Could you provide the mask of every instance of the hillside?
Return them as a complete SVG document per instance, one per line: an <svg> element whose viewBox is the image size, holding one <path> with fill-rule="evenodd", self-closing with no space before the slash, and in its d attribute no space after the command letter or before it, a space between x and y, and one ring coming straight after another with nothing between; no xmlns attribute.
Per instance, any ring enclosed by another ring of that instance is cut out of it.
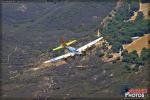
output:
<svg viewBox="0 0 150 100"><path fill-rule="evenodd" d="M128 11L128 2L120 0L114 1L104 2L58 2L54 3L50 2L44 3L36 3L38 4L32 2L28 3L3 3L2 18L2 27L3 31L2 44L3 44L2 49L3 56L2 57L2 97L7 98L14 98L18 97L23 98L28 98L32 97L37 98L54 98L58 99L63 98L69 98L73 97L78 98L101 98L105 97L112 98L124 97L124 89L132 87L133 88L137 88L141 87L146 89L149 84L147 72L149 71L149 62L145 61L143 67L135 66L131 68L129 65L133 66L133 64L129 64L122 62L120 58L114 61L110 62L104 62L102 58L104 54L109 58L111 58L112 49L108 49L107 46L108 44L103 43L99 43L91 49L87 51L85 55L67 59L67 62L62 61L50 64L44 65L43 61L62 54L67 51L61 50L57 52L53 52L52 49L58 45L60 45L59 40L60 36L64 36L66 40L77 39L77 43L72 45L77 48L97 38L95 34L98 28L99 28L106 41L117 51L120 46L123 42L129 40L124 40L124 36L126 36L129 31L130 36L140 34L147 32L147 21L143 21L143 19L139 18L136 24L130 22L124 23L124 20L128 20L131 16ZM131 7L138 8L137 3Z"/></svg>
<svg viewBox="0 0 150 100"><path fill-rule="evenodd" d="M64 36L66 40L74 39L78 39L78 42L73 46L78 47L86 43L90 40L94 39L94 31L98 29L99 24L104 17L116 6L116 2L107 2L107 4L104 2L61 2L55 3L51 2L47 3L37 3L29 2L25 3L3 3L2 8L3 6L2 13L2 30L3 28L2 36L3 34L2 41L2 54L3 52L2 61L2 77L3 87L2 85L3 96L9 97L16 96L35 96L30 92L34 91L33 93L42 91L41 96L44 88L41 84L41 79L50 75L49 79L53 78L60 85L63 90L63 85L68 84L71 88L71 84L67 83L63 83L63 81L72 79L70 76L64 74L69 73L69 70L73 70L69 68L70 64L61 65L57 64L59 68L55 68L54 66L47 66L51 69L45 69L41 63L45 60L49 59L49 58L63 53L63 51L57 52L58 53L51 52L52 48L60 44L59 41L60 36ZM78 64L73 65L74 61L71 68L75 68L73 66L78 66ZM40 67L43 69L36 70ZM65 75L60 78L61 74ZM79 77L83 77L80 74ZM61 80L59 82L56 80ZM93 36L91 37L87 35ZM76 68L77 72L79 72ZM38 86L41 85L41 87Z"/></svg>
<svg viewBox="0 0 150 100"><path fill-rule="evenodd" d="M64 36L66 40L76 39L80 37L86 36L90 34L97 29L98 26L103 17L105 17L111 10L115 5L115 3L111 2L107 4L109 5L106 10L105 6L105 2L97 3L93 2L91 3L73 2L69 2L69 4L66 2L54 3L50 2L48 3L37 3L39 4L31 3L12 3L14 4L8 3L4 3L3 6L2 16L3 30L3 54L4 62L9 64L12 66L24 66L24 65L38 61L40 59L36 56L40 56L43 53L49 52L53 48L60 44L59 42L59 38L63 35ZM13 53L10 59L10 62L6 61L8 60L8 55L10 54ZM14 52L15 48L18 49ZM81 43L79 41L77 44ZM103 10L100 9L105 9ZM18 55L18 60L17 58Z"/></svg>

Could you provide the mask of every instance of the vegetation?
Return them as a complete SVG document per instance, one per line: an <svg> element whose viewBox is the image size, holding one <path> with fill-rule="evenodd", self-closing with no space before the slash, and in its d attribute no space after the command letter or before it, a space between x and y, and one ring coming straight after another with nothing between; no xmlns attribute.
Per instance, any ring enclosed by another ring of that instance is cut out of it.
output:
<svg viewBox="0 0 150 100"><path fill-rule="evenodd" d="M126 49L122 54L123 58L122 61L128 63L139 65L144 65L144 61L145 63L146 59L147 61L150 55L150 49L148 49L144 48L142 51L141 56L138 56L137 52L135 51L128 53L128 52Z"/></svg>
<svg viewBox="0 0 150 100"><path fill-rule="evenodd" d="M133 71L138 71L141 65L142 66L146 66L146 62L148 61L150 54L150 49L143 48L142 52L140 56L138 56L136 51L135 51L128 53L128 52L126 49L122 54L123 58L122 61L126 63L124 63L124 68L127 72L131 73Z"/></svg>
<svg viewBox="0 0 150 100"><path fill-rule="evenodd" d="M148 59L150 56L150 49L143 48L142 53L141 51L141 56L142 60L148 60Z"/></svg>
<svg viewBox="0 0 150 100"><path fill-rule="evenodd" d="M142 3L150 3L150 1L148 0L141 0Z"/></svg>
<svg viewBox="0 0 150 100"><path fill-rule="evenodd" d="M104 37L106 38L109 43L113 46L112 48L114 52L118 52L121 47L122 49L122 44L131 43L132 41L131 37L138 36L142 36L147 33L149 32L148 27L149 20L143 20L144 17L142 12L138 12L138 14L136 20L133 22L129 21L130 17L133 15L133 11L137 11L139 8L138 0L131 1L129 2L128 0L124 0L124 3L122 7L115 12L117 12L115 16L111 18L113 19L109 21L106 27L102 28L101 29L102 32ZM129 8L130 6L130 10Z"/></svg>
<svg viewBox="0 0 150 100"><path fill-rule="evenodd" d="M98 57L103 57L104 55L104 51L103 53L100 49L96 49L96 55L98 55Z"/></svg>
<svg viewBox="0 0 150 100"><path fill-rule="evenodd" d="M119 51L121 47L121 43L117 42L116 42L112 44L112 49L115 53L115 51Z"/></svg>

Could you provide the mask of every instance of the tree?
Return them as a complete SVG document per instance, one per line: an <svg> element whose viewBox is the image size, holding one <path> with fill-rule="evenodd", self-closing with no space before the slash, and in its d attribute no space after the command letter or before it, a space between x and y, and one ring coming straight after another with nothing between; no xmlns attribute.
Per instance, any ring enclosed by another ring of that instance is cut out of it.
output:
<svg viewBox="0 0 150 100"><path fill-rule="evenodd" d="M123 36L119 38L121 43L123 44L127 44L132 42L132 40L130 36L124 35L126 36Z"/></svg>
<svg viewBox="0 0 150 100"><path fill-rule="evenodd" d="M122 48L122 44L119 42L115 42L114 44L113 42L112 48L113 52L119 52L120 48Z"/></svg>
<svg viewBox="0 0 150 100"><path fill-rule="evenodd" d="M150 3L150 1L148 0L139 0L143 3Z"/></svg>
<svg viewBox="0 0 150 100"><path fill-rule="evenodd" d="M150 56L150 49L143 48L141 54L142 61L143 60L147 60Z"/></svg>
<svg viewBox="0 0 150 100"><path fill-rule="evenodd" d="M144 16L142 11L138 12L136 19L136 21L138 21L143 20Z"/></svg>
<svg viewBox="0 0 150 100"><path fill-rule="evenodd" d="M140 59L137 59L139 57L136 50L133 51L129 53L126 51L125 50L122 54L123 58L122 61L124 62L131 63L135 64L136 63L136 59L138 60Z"/></svg>
<svg viewBox="0 0 150 100"><path fill-rule="evenodd" d="M124 50L121 55L122 56L124 56L128 55L128 51L126 50Z"/></svg>
<svg viewBox="0 0 150 100"><path fill-rule="evenodd" d="M139 3L138 0L131 0L131 10L134 11L138 11L139 7Z"/></svg>
<svg viewBox="0 0 150 100"><path fill-rule="evenodd" d="M137 51L135 50L131 52L130 52L128 56L129 56L130 60L130 63L135 63L135 59L139 58L138 57Z"/></svg>
<svg viewBox="0 0 150 100"><path fill-rule="evenodd" d="M142 58L141 57L137 57L135 60L135 63L139 65L144 65L144 62Z"/></svg>

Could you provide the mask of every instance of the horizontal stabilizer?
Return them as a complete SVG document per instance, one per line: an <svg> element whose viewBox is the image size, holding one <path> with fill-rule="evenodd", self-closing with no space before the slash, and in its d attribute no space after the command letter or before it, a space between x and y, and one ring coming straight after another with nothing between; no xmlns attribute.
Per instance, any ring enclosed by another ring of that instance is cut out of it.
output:
<svg viewBox="0 0 150 100"><path fill-rule="evenodd" d="M72 41L71 41L65 44L68 46L76 42L78 40L74 40Z"/></svg>
<svg viewBox="0 0 150 100"><path fill-rule="evenodd" d="M59 46L53 49L53 51L56 51L61 49L65 47L61 46L63 45Z"/></svg>
<svg viewBox="0 0 150 100"><path fill-rule="evenodd" d="M62 45L59 46L53 49L53 51L56 51L64 48L64 46ZM66 44L66 46L68 46L76 42L78 40L73 40L64 44Z"/></svg>

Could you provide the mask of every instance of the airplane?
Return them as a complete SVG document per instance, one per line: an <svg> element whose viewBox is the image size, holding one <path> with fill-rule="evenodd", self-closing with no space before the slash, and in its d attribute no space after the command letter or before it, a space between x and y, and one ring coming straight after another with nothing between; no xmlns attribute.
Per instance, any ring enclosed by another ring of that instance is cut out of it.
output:
<svg viewBox="0 0 150 100"><path fill-rule="evenodd" d="M72 57L76 55L83 55L86 50L91 47L99 41L103 39L103 37L99 37L99 38L91 42L90 42L87 44L79 48L78 49L67 45L67 42L66 44L63 38L61 38L60 42L63 44L56 49L56 48L53 50L58 50L58 48L64 48L68 50L69 52L65 54L51 59L44 62L45 63L49 63L58 61L62 59L64 59L64 60L68 58L68 57Z"/></svg>

